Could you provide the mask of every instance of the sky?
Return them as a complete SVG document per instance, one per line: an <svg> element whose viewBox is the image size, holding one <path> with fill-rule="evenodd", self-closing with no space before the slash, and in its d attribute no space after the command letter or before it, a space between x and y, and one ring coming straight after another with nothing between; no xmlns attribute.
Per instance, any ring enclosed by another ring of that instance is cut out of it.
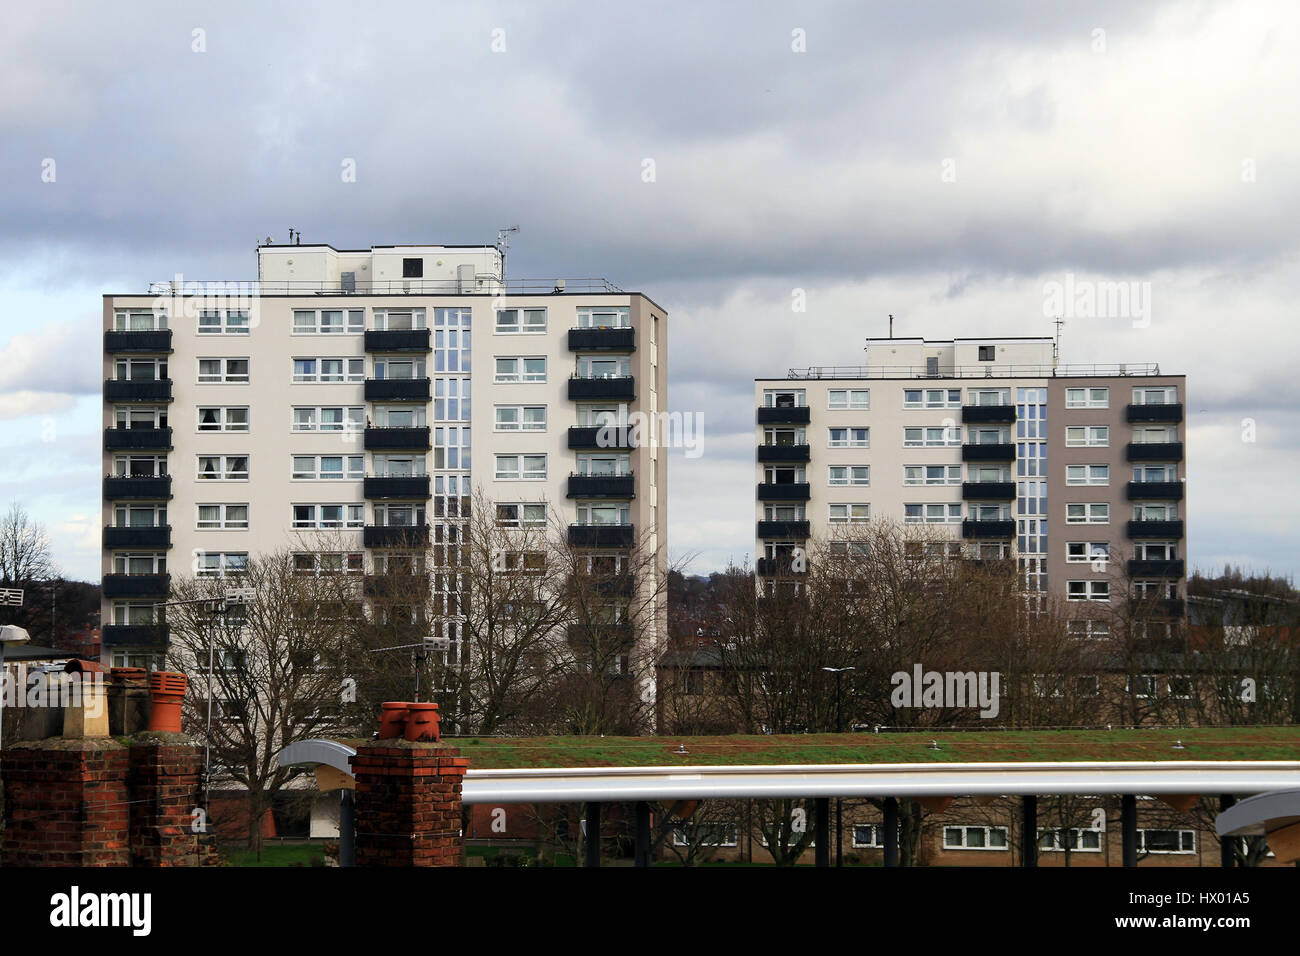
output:
<svg viewBox="0 0 1300 956"><path fill-rule="evenodd" d="M353 248L402 243L494 243L498 228L517 225L507 264L512 278L604 277L624 289L644 292L669 311L669 407L703 416L702 455L670 452L669 541L673 557L702 574L753 553L753 380L805 365L860 365L864 338L887 333L928 337L1053 335L1050 289L1132 289L1129 307L1095 308L1071 298L1060 343L1063 363L1158 363L1164 373L1186 373L1189 565L1210 571L1227 563L1294 576L1300 512L1285 504L1300 469L1297 304L1300 298L1300 6L1287 0L896 3L331 3L46 3L8 7L0 37L0 503L17 501L48 527L64 575L97 581L100 564L102 294L140 292L153 280L255 278L255 242L267 236Z"/></svg>

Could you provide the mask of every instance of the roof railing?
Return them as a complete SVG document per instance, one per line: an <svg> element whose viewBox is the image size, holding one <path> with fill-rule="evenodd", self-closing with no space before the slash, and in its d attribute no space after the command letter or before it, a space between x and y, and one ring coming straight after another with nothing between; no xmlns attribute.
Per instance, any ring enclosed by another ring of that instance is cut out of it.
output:
<svg viewBox="0 0 1300 956"><path fill-rule="evenodd" d="M1122 363L1110 365L1020 365L992 364L973 366L947 366L934 369L923 366L824 366L788 369L787 379L897 379L940 380L954 378L993 378L1111 377L1160 375L1159 365L1155 363Z"/></svg>
<svg viewBox="0 0 1300 956"><path fill-rule="evenodd" d="M167 280L148 283L147 293L151 295L173 296L286 295L377 295L381 294L446 295L486 294L499 295L590 293L626 294L624 290L603 278L530 279L501 279L493 274L475 276L472 281L457 278L435 279L395 279L378 281L359 278L346 283L341 280Z"/></svg>

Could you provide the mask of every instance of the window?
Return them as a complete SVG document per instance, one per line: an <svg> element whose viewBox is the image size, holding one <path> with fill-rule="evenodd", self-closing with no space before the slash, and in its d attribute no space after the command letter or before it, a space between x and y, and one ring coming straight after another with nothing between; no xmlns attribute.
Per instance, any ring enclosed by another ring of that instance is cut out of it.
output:
<svg viewBox="0 0 1300 956"><path fill-rule="evenodd" d="M495 362L495 383L545 382L547 376L546 357L496 357Z"/></svg>
<svg viewBox="0 0 1300 956"><path fill-rule="evenodd" d="M373 327L377 330L387 330L400 331L426 329L427 325L426 313L425 309L404 309L400 310L384 309L375 309L373 313Z"/></svg>
<svg viewBox="0 0 1300 956"><path fill-rule="evenodd" d="M931 503L925 504L904 504L904 523L959 523L962 519L962 504Z"/></svg>
<svg viewBox="0 0 1300 956"><path fill-rule="evenodd" d="M630 455L626 454L603 454L581 453L577 456L576 469L576 474L582 476L625 476L631 474Z"/></svg>
<svg viewBox="0 0 1300 956"><path fill-rule="evenodd" d="M963 849L1004 850L1008 849L1008 833L1006 827L960 826L945 826L944 830L943 843L945 849Z"/></svg>
<svg viewBox="0 0 1300 956"><path fill-rule="evenodd" d="M426 468L427 460L423 453L417 454L374 454L372 475L376 477L421 477L427 474Z"/></svg>
<svg viewBox="0 0 1300 956"><path fill-rule="evenodd" d="M355 309L351 310L293 310L293 334L342 334L346 333L359 334L364 331L364 309Z"/></svg>
<svg viewBox="0 0 1300 956"><path fill-rule="evenodd" d="M517 406L497 405L495 409L494 427L496 431L545 431L547 419L546 406Z"/></svg>
<svg viewBox="0 0 1300 956"><path fill-rule="evenodd" d="M129 527L134 528L167 527L167 509L165 505L143 504L124 504L116 505L114 511L114 526L121 528Z"/></svg>
<svg viewBox="0 0 1300 956"><path fill-rule="evenodd" d="M1109 485L1109 465L1067 465L1067 485L1095 485L1104 486Z"/></svg>
<svg viewBox="0 0 1300 956"><path fill-rule="evenodd" d="M983 362L990 362L995 361L996 353L996 347L989 345L978 346L978 361Z"/></svg>
<svg viewBox="0 0 1300 956"><path fill-rule="evenodd" d="M416 359L401 357L388 357L384 358L376 357L374 361L374 375L376 379L385 380L402 380L406 381L425 378L426 374L426 364L423 358Z"/></svg>
<svg viewBox="0 0 1300 956"><path fill-rule="evenodd" d="M1134 505L1134 520L1141 521L1164 521L1177 519L1177 505L1165 503L1141 503Z"/></svg>
<svg viewBox="0 0 1300 956"><path fill-rule="evenodd" d="M904 465L904 485L956 485L961 483L961 465Z"/></svg>
<svg viewBox="0 0 1300 956"><path fill-rule="evenodd" d="M1147 560L1170 561L1177 559L1177 543L1172 541L1137 541L1135 545L1135 558L1139 560Z"/></svg>
<svg viewBox="0 0 1300 956"><path fill-rule="evenodd" d="M850 390L829 390L828 395L828 408L832 410L841 409L870 409L870 392L866 389L852 389Z"/></svg>
<svg viewBox="0 0 1300 956"><path fill-rule="evenodd" d="M870 554L870 547L869 542L853 541L833 541L828 542L829 555L843 557L867 558Z"/></svg>
<svg viewBox="0 0 1300 956"><path fill-rule="evenodd" d="M1136 465L1133 470L1133 481L1138 483L1147 482L1178 482L1177 465L1173 464L1163 464L1161 465Z"/></svg>
<svg viewBox="0 0 1300 956"><path fill-rule="evenodd" d="M1062 851L1068 848L1073 852L1101 852L1104 835L1104 830L1071 828L1067 830L1038 828L1038 847L1041 851L1050 852Z"/></svg>
<svg viewBox="0 0 1300 956"><path fill-rule="evenodd" d="M375 425L379 427L405 428L414 427L421 427L427 425L427 413L424 405L406 405L384 406L380 405L373 408ZM348 409L350 423L352 411L358 413L358 422L365 411L360 407Z"/></svg>
<svg viewBox="0 0 1300 956"><path fill-rule="evenodd" d="M249 528L248 503L238 504L197 504L197 528L201 529L245 530Z"/></svg>
<svg viewBox="0 0 1300 956"><path fill-rule="evenodd" d="M249 383L249 358L199 358L198 363L198 383Z"/></svg>
<svg viewBox="0 0 1300 956"><path fill-rule="evenodd" d="M620 307L589 306L577 308L577 328L630 328L630 308L626 306Z"/></svg>
<svg viewBox="0 0 1300 956"><path fill-rule="evenodd" d="M1110 585L1109 581L1093 580L1074 580L1067 582L1067 600L1072 601L1083 601L1110 602Z"/></svg>
<svg viewBox="0 0 1300 956"><path fill-rule="evenodd" d="M248 552L197 552L195 559L196 575L207 577L242 573L247 569L248 559Z"/></svg>
<svg viewBox="0 0 1300 956"><path fill-rule="evenodd" d="M547 330L547 309L497 309L496 314L496 322L495 333L500 334L544 334Z"/></svg>
<svg viewBox="0 0 1300 956"><path fill-rule="evenodd" d="M1109 562L1109 542L1067 542L1067 562L1074 563Z"/></svg>
<svg viewBox="0 0 1300 956"><path fill-rule="evenodd" d="M973 388L968 391L969 400L972 405L985 406L995 406L1011 404L1009 389L993 389Z"/></svg>
<svg viewBox="0 0 1300 956"><path fill-rule="evenodd" d="M249 312L245 310L204 310L199 313L197 327L197 334L248 334L250 329L249 322Z"/></svg>
<svg viewBox="0 0 1300 956"><path fill-rule="evenodd" d="M168 376L168 367L166 359L134 359L122 358L115 361L115 380L136 382L165 380Z"/></svg>
<svg viewBox="0 0 1300 956"><path fill-rule="evenodd" d="M1138 698L1150 699L1156 697L1157 676L1149 675L1130 675L1126 682L1126 692Z"/></svg>
<svg viewBox="0 0 1300 956"><path fill-rule="evenodd" d="M584 379L602 379L627 377L631 375L630 357L590 356L578 355L576 362L576 377Z"/></svg>
<svg viewBox="0 0 1300 956"><path fill-rule="evenodd" d="M358 480L364 477L364 456L310 455L306 456L292 456L292 465L291 478L303 480L338 480L347 479Z"/></svg>
<svg viewBox="0 0 1300 956"><path fill-rule="evenodd" d="M852 834L852 846L856 848L883 847L883 826L875 824L853 825Z"/></svg>
<svg viewBox="0 0 1300 956"><path fill-rule="evenodd" d="M113 473L115 477L163 477L169 474L166 455L131 455L129 456L115 456L113 460Z"/></svg>
<svg viewBox="0 0 1300 956"><path fill-rule="evenodd" d="M1138 837L1138 851L1150 854L1194 854L1196 850L1196 833L1192 830L1158 829L1139 829L1137 833Z"/></svg>
<svg viewBox="0 0 1300 956"><path fill-rule="evenodd" d="M923 427L908 427L904 429L904 445L910 447L932 447L955 446L961 444L961 436L959 427L953 426Z"/></svg>
<svg viewBox="0 0 1300 956"><path fill-rule="evenodd" d="M162 312L137 310L115 312L113 328L116 331L143 331L164 330L168 328L168 316Z"/></svg>
<svg viewBox="0 0 1300 956"><path fill-rule="evenodd" d="M197 477L201 480L247 480L249 476L249 459L247 455L220 455L216 456L198 456Z"/></svg>
<svg viewBox="0 0 1300 956"><path fill-rule="evenodd" d="M374 517L376 525L384 527L414 528L424 526L426 521L426 510L424 504L392 504L384 503L374 505Z"/></svg>
<svg viewBox="0 0 1300 956"><path fill-rule="evenodd" d="M362 574L364 569L364 552L325 552L319 553L297 552L293 554L294 572L300 574L322 575L345 574Z"/></svg>
<svg viewBox="0 0 1300 956"><path fill-rule="evenodd" d="M128 430L135 429L158 429L168 427L168 406L118 406L115 411L115 428Z"/></svg>
<svg viewBox="0 0 1300 956"><path fill-rule="evenodd" d="M869 427L856 427L852 428L829 428L829 447L869 447Z"/></svg>
<svg viewBox="0 0 1300 956"><path fill-rule="evenodd" d="M955 408L961 406L961 389L904 389L904 408Z"/></svg>
<svg viewBox="0 0 1300 956"><path fill-rule="evenodd" d="M1109 446L1109 426L1069 426L1066 430L1066 445L1072 447L1084 446L1095 447Z"/></svg>
<svg viewBox="0 0 1300 956"><path fill-rule="evenodd" d="M403 278L423 278L424 272L424 259L417 257L404 257L402 261Z"/></svg>
<svg viewBox="0 0 1300 956"><path fill-rule="evenodd" d="M869 519L869 504L864 503L860 504L829 504L829 523L866 523Z"/></svg>
<svg viewBox="0 0 1300 956"><path fill-rule="evenodd" d="M802 389L765 389L763 395L763 407L772 408L783 408L806 407L806 392Z"/></svg>
<svg viewBox="0 0 1300 956"><path fill-rule="evenodd" d="M1134 405L1151 404L1177 404L1177 387L1168 387L1142 387L1134 388L1132 393Z"/></svg>
<svg viewBox="0 0 1300 956"><path fill-rule="evenodd" d="M547 455L495 455L495 479L500 480L539 480L547 478Z"/></svg>
<svg viewBox="0 0 1300 956"><path fill-rule="evenodd" d="M869 466L863 465L858 466L838 465L831 465L829 469L829 479L828 484L833 486L842 485L860 485L865 486L870 484L869 475Z"/></svg>
<svg viewBox="0 0 1300 956"><path fill-rule="evenodd" d="M364 526L364 504L294 504L292 508L292 527L300 529L325 529L360 528Z"/></svg>
<svg viewBox="0 0 1300 956"><path fill-rule="evenodd" d="M1067 621L1067 634L1071 637L1075 638L1100 640L1109 638L1110 634L1109 622L1104 621L1081 619ZM1098 679L1093 678L1094 683Z"/></svg>
<svg viewBox="0 0 1300 956"><path fill-rule="evenodd" d="M166 573L166 553L116 553L113 557L113 573L121 575L149 575Z"/></svg>
<svg viewBox="0 0 1300 956"><path fill-rule="evenodd" d="M1067 508L1067 513L1066 517L1067 523L1076 524L1104 524L1109 523L1109 503L1068 503Z"/></svg>
<svg viewBox="0 0 1300 956"><path fill-rule="evenodd" d="M605 525L627 525L631 524L630 511L630 505L625 502L590 501L576 503L577 524L582 526Z"/></svg>
<svg viewBox="0 0 1300 956"><path fill-rule="evenodd" d="M293 410L292 431L299 432L355 431L364 428L365 418L365 406L295 406Z"/></svg>
<svg viewBox="0 0 1300 956"><path fill-rule="evenodd" d="M1178 441L1178 426L1166 425L1147 425L1133 428L1132 442L1136 444L1157 444L1174 443Z"/></svg>
<svg viewBox="0 0 1300 956"><path fill-rule="evenodd" d="M497 503L496 508L496 522L498 526L511 528L545 527L547 520L545 503Z"/></svg>
<svg viewBox="0 0 1300 956"><path fill-rule="evenodd" d="M764 446L780 446L801 445L806 443L806 430L801 427L766 427L764 431ZM580 407L579 411L581 416L582 409Z"/></svg>
<svg viewBox="0 0 1300 956"><path fill-rule="evenodd" d="M1066 389L1066 408L1109 408L1109 389L1105 387L1075 387Z"/></svg>
<svg viewBox="0 0 1300 956"><path fill-rule="evenodd" d="M212 431L245 432L249 431L249 406L218 406L216 407L198 407L197 412L197 427L199 431Z"/></svg>
<svg viewBox="0 0 1300 956"><path fill-rule="evenodd" d="M684 824L674 827L673 838L675 846L689 846L694 845L732 847L738 846L738 829L735 823L716 823L702 822Z"/></svg>
<svg viewBox="0 0 1300 956"><path fill-rule="evenodd" d="M293 358L293 383L318 383L363 382L365 377L364 358ZM378 372L380 362L376 361L376 377L383 378Z"/></svg>

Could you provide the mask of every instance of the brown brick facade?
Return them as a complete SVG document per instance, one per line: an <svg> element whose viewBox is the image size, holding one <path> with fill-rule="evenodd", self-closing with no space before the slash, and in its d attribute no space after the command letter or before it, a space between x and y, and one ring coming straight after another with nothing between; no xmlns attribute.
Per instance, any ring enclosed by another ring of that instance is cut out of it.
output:
<svg viewBox="0 0 1300 956"><path fill-rule="evenodd" d="M356 780L356 822L355 853L357 866L461 866L463 847L462 820L462 782L469 763L456 748L437 743L414 743L401 740L385 740L361 746L351 761Z"/></svg>

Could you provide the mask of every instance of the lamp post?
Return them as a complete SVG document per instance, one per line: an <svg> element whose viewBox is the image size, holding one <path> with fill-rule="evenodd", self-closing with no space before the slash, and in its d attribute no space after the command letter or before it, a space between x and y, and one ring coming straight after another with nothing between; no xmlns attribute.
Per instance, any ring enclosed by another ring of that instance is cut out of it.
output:
<svg viewBox="0 0 1300 956"><path fill-rule="evenodd" d="M842 733L841 686L842 673L855 670L853 666L838 668L826 666L822 670L834 674L836 685L836 733ZM843 867L842 840L842 798L836 798L836 867Z"/></svg>
<svg viewBox="0 0 1300 956"><path fill-rule="evenodd" d="M0 682L7 680L4 662L6 648L11 644L24 644L30 642L30 635L24 628L14 625L0 626ZM0 685L0 749L3 748L2 734L3 730L3 707L4 689L1 682Z"/></svg>

